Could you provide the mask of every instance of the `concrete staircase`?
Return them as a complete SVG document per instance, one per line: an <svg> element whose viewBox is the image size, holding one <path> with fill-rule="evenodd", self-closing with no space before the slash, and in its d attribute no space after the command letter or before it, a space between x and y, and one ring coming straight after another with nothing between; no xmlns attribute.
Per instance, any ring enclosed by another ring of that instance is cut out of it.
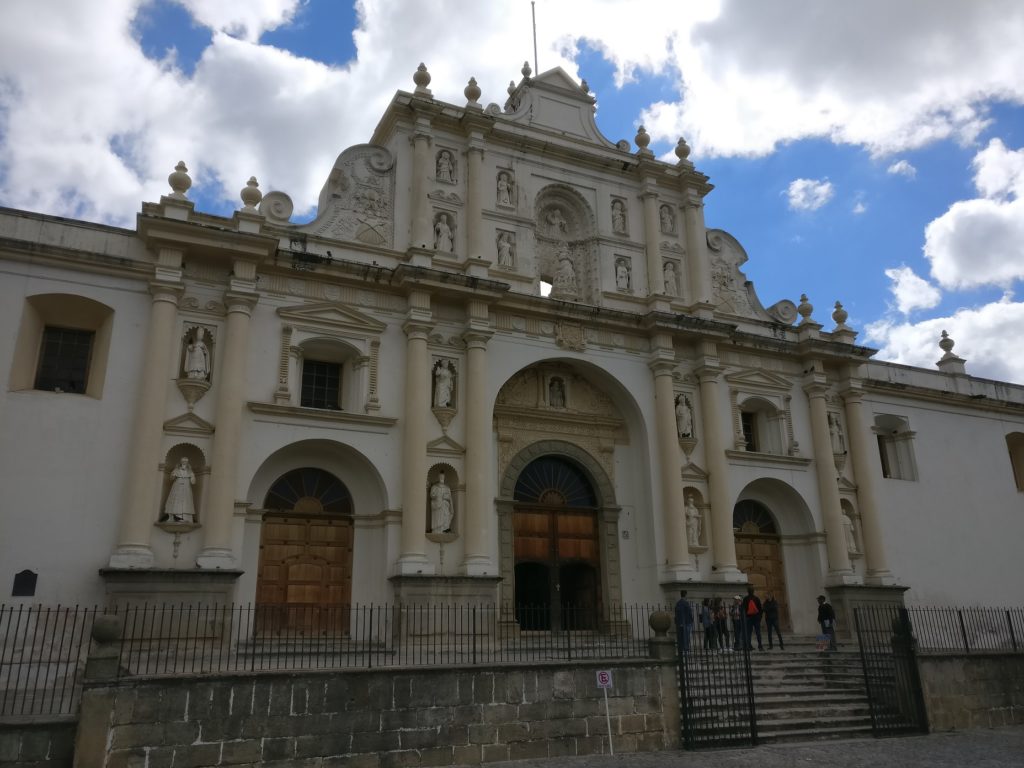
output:
<svg viewBox="0 0 1024 768"><path fill-rule="evenodd" d="M759 742L764 743L865 737L871 735L871 720L862 664L858 648L848 644L831 653L816 651L814 638L793 637L786 640L786 650L751 651L751 657Z"/></svg>

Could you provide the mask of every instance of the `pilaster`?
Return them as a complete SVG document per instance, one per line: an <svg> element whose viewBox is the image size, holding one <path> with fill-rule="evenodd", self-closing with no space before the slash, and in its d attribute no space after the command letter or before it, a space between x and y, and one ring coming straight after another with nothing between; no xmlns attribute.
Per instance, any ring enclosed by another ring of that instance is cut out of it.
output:
<svg viewBox="0 0 1024 768"><path fill-rule="evenodd" d="M663 269L660 248L660 225L658 211L658 196L654 180L646 180L640 196L642 201L644 228L645 251L650 295L659 295L665 293Z"/></svg>
<svg viewBox="0 0 1024 768"><path fill-rule="evenodd" d="M428 181L431 176L433 164L430 154L432 140L430 132L430 120L422 116L416 119L414 132L412 136L413 148L413 161L411 187L412 208L411 234L412 238L410 245L414 248L427 249L432 248L433 240L432 224L428 196Z"/></svg>
<svg viewBox="0 0 1024 768"><path fill-rule="evenodd" d="M464 552L463 573L468 576L496 576L496 568L488 552L489 522L495 518L491 477L492 457L492 430L487 383L487 344L492 334L487 321L487 305L482 302L471 302L469 309L469 328L463 336L467 348L466 417L466 506L464 522Z"/></svg>
<svg viewBox="0 0 1024 768"><path fill-rule="evenodd" d="M687 259L688 293L691 304L698 308L698 314L703 315L702 310L709 314L712 307L712 289L707 248L706 231L703 212L703 204L699 195L691 192L683 208Z"/></svg>

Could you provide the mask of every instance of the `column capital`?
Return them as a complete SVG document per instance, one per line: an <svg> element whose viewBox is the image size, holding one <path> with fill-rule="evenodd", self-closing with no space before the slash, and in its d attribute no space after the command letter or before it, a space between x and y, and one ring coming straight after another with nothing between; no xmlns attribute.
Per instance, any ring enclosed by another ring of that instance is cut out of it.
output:
<svg viewBox="0 0 1024 768"><path fill-rule="evenodd" d="M178 284L174 284L158 281L151 281L148 286L153 302L166 302L171 303L177 306L184 291L184 286Z"/></svg>
<svg viewBox="0 0 1024 768"><path fill-rule="evenodd" d="M675 359L660 358L656 358L648 361L648 366L655 377L666 376L672 376L676 367Z"/></svg>
<svg viewBox="0 0 1024 768"><path fill-rule="evenodd" d="M493 331L474 328L471 328L464 332L462 338L468 349L485 349L488 342L493 336Z"/></svg>
<svg viewBox="0 0 1024 768"><path fill-rule="evenodd" d="M241 313L250 316L259 299L259 295L254 293L235 291L225 291L224 300L228 313Z"/></svg>
<svg viewBox="0 0 1024 768"><path fill-rule="evenodd" d="M409 339L419 339L426 340L433 327L432 323L425 322L420 320L410 319L404 322L402 326L403 331Z"/></svg>
<svg viewBox="0 0 1024 768"><path fill-rule="evenodd" d="M697 377L700 384L711 383L717 383L722 373L722 368L716 363L714 364L704 364L695 369L694 373Z"/></svg>

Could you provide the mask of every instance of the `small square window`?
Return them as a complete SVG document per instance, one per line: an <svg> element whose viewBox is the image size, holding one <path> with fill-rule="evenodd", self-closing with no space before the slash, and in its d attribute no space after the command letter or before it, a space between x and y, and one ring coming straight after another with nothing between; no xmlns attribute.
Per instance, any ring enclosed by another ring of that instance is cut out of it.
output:
<svg viewBox="0 0 1024 768"><path fill-rule="evenodd" d="M303 363L302 379L301 406L304 407L340 410L340 399L341 365L337 363L324 362L306 359Z"/></svg>
<svg viewBox="0 0 1024 768"><path fill-rule="evenodd" d="M40 390L76 393L85 393L95 333L92 331L46 326L43 333L34 388Z"/></svg>

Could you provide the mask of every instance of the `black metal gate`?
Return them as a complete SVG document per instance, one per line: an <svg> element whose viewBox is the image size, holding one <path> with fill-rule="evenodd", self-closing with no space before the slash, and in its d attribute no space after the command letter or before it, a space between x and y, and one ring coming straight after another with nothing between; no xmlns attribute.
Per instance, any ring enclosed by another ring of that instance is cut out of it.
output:
<svg viewBox="0 0 1024 768"><path fill-rule="evenodd" d="M686 648L677 643L679 687L683 747L688 750L724 747L753 746L757 744L757 729L750 655L740 642L738 650L732 632L722 635L713 630L706 635L698 621L694 627Z"/></svg>
<svg viewBox="0 0 1024 768"><path fill-rule="evenodd" d="M915 641L908 611L904 608L892 605L855 608L855 620L868 694L873 733L876 737L900 735L910 733L928 733L928 724L923 695L915 654Z"/></svg>

